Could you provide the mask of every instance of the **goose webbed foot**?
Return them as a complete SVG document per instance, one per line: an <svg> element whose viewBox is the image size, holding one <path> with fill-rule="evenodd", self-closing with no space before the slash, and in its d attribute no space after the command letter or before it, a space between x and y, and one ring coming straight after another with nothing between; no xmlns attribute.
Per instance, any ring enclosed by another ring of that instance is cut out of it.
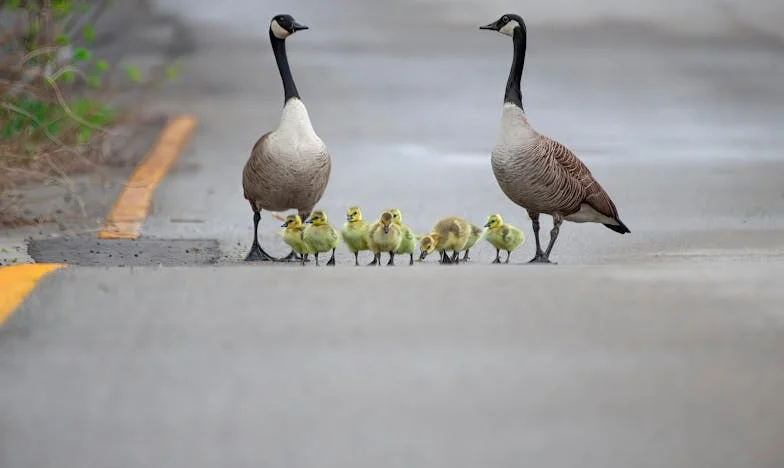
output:
<svg viewBox="0 0 784 468"><path fill-rule="evenodd" d="M335 249L332 249L332 253L331 257L327 263L328 266L335 266L336 262L335 261Z"/></svg>
<svg viewBox="0 0 784 468"><path fill-rule="evenodd" d="M544 264L556 264L555 262L551 262L548 257L543 254L545 253L539 253L533 257L528 263L531 264L537 263ZM508 256L507 258L507 264L508 262Z"/></svg>
<svg viewBox="0 0 784 468"><path fill-rule="evenodd" d="M274 262L278 260L264 251L258 243L254 243L251 248L244 261L251 262L261 262L265 261Z"/></svg>

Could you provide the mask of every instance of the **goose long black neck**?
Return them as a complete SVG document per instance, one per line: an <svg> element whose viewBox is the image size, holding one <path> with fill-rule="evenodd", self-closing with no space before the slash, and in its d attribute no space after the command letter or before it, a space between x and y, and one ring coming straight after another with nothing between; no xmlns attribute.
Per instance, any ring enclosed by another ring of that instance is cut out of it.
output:
<svg viewBox="0 0 784 468"><path fill-rule="evenodd" d="M292 76L287 57L285 45L285 40L276 37L270 29L270 40L280 74L284 89L284 102L286 102L292 98L300 98L299 94Z"/></svg>
<svg viewBox="0 0 784 468"><path fill-rule="evenodd" d="M509 102L523 109L521 87L521 79L524 65L527 40L525 26L514 28L513 35L513 44L514 46L513 59L506 87L504 102Z"/></svg>

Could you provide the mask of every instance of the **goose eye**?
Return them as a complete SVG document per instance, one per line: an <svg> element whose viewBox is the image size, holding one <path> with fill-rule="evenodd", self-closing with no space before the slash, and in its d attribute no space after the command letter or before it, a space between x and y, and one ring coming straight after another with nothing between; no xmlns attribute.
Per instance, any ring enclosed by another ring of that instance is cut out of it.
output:
<svg viewBox="0 0 784 468"><path fill-rule="evenodd" d="M505 15L505 16L502 17L502 21L505 23L509 21L509 17Z"/></svg>

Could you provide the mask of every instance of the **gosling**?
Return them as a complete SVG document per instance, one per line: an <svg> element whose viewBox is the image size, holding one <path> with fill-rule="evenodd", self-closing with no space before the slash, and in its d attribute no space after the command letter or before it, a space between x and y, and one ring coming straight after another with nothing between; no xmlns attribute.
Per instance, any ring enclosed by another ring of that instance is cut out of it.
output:
<svg viewBox="0 0 784 468"><path fill-rule="evenodd" d="M339 243L339 235L337 230L328 221L326 213L320 209L312 213L306 223L311 224L305 230L303 234L303 239L313 250L316 266L319 266L318 259L320 253L332 252L331 257L327 263L328 266L335 266L335 251Z"/></svg>
<svg viewBox="0 0 784 468"><path fill-rule="evenodd" d="M307 255L315 252L312 248L304 239L303 235L306 228L303 224L299 215L290 215L286 217L284 222L281 227L285 228L283 231L282 236L285 243L291 247L293 251L300 255L301 265L304 266L307 259Z"/></svg>
<svg viewBox="0 0 784 468"><path fill-rule="evenodd" d="M374 260L368 265L375 265L380 266L382 252L388 252L390 257L387 266L394 266L394 260L395 250L398 249L402 239L402 232L400 227L393 222L393 214L389 211L385 211L381 213L379 220L374 223L370 228L368 240L369 247L374 253Z"/></svg>
<svg viewBox="0 0 784 468"><path fill-rule="evenodd" d="M393 217L393 222L400 227L402 235L400 244L395 251L395 254L410 254L410 259L409 266L414 265L414 255L416 248L416 236L413 230L408 226L402 223L402 214L400 210L395 208L389 210Z"/></svg>
<svg viewBox="0 0 784 468"><path fill-rule="evenodd" d="M441 263L446 264L459 263L459 257L457 253L465 250L472 231L470 223L463 218L455 217L446 217L441 219L435 224L430 233L420 239L420 260L424 260L433 251L438 250L441 255ZM448 250L453 251L453 255L454 261L446 254Z"/></svg>
<svg viewBox="0 0 784 468"><path fill-rule="evenodd" d="M347 209L347 221L343 226L341 232L341 236L348 249L355 257L355 266L359 266L358 255L360 251L370 250L368 244L368 237L369 223L363 220L361 209L357 206L352 206Z"/></svg>
<svg viewBox="0 0 784 468"><path fill-rule="evenodd" d="M485 239L496 248L496 257L492 264L501 264L500 251L504 250L508 253L504 263L508 264L511 252L521 245L524 240L524 234L520 229L509 224L505 224L500 214L495 213L489 216L485 225L487 229L485 235Z"/></svg>

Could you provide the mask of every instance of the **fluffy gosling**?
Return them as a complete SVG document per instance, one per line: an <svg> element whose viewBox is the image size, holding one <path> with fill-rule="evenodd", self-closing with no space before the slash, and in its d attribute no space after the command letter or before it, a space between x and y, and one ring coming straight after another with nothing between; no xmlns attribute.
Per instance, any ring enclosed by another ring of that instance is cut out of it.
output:
<svg viewBox="0 0 784 468"><path fill-rule="evenodd" d="M313 250L316 266L319 266L318 259L320 253L332 252L331 258L327 263L328 266L335 266L335 251L339 243L339 235L337 230L328 221L326 213L320 209L312 213L306 223L311 224L305 230L303 234L303 239Z"/></svg>
<svg viewBox="0 0 784 468"><path fill-rule="evenodd" d="M524 234L520 229L508 224L505 224L500 214L493 214L489 216L485 225L486 229L485 238L488 242L496 248L496 257L492 264L501 263L500 256L500 251L504 249L507 253L507 257L504 263L509 263L511 252L521 245L524 240Z"/></svg>
<svg viewBox="0 0 784 468"><path fill-rule="evenodd" d="M300 255L301 265L305 265L307 255L316 252L307 243L304 239L303 235L306 228L303 224L299 215L288 215L285 219L281 227L285 228L283 231L282 236L285 243L291 247L293 251Z"/></svg>
<svg viewBox="0 0 784 468"><path fill-rule="evenodd" d="M408 226L402 223L402 214L400 210L396 208L388 210L393 216L393 222L400 227L402 235L400 244L395 251L395 254L410 254L410 260L409 265L414 265L414 255L416 248L417 240L414 231Z"/></svg>
<svg viewBox="0 0 784 468"><path fill-rule="evenodd" d="M355 266L359 266L358 255L360 251L370 250L368 244L368 237L369 223L363 220L361 209L357 206L353 206L348 208L346 213L347 217L347 221L343 226L341 232L341 236L348 249L355 257Z"/></svg>
<svg viewBox="0 0 784 468"><path fill-rule="evenodd" d="M370 228L368 240L369 246L374 253L374 261L369 265L376 265L380 266L382 252L388 252L390 257L387 266L394 266L394 260L395 250L399 247L402 237L401 228L393 222L393 215L388 211L383 211L379 219Z"/></svg>

